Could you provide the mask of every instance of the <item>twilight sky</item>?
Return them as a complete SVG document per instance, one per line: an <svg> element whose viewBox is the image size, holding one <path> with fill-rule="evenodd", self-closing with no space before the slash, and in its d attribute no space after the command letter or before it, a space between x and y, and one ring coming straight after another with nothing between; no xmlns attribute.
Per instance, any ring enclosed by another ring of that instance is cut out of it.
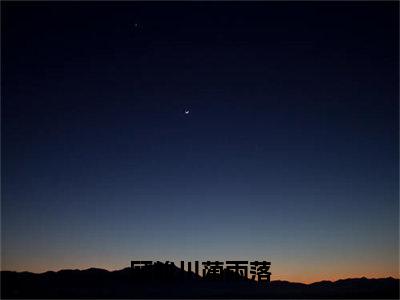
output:
<svg viewBox="0 0 400 300"><path fill-rule="evenodd" d="M129 266L131 259L170 260L263 259L271 261L272 280L280 279L308 282L324 279L399 276L398 128L399 6L396 2L274 3L134 3L6 3L2 2L2 195L1 208L2 270L35 271L96 267L117 269Z"/></svg>

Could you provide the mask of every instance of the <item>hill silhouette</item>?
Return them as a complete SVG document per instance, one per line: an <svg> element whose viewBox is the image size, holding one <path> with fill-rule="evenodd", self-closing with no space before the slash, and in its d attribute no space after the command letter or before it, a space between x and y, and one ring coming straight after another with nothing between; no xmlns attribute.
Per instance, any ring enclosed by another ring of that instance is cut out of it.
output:
<svg viewBox="0 0 400 300"><path fill-rule="evenodd" d="M257 283L230 271L224 271L224 276L227 280L204 279L193 273L183 272L174 265L167 265L159 263L152 270L144 268L135 271L130 268L114 271L92 268L84 270L63 270L56 272L50 271L39 274L24 272L1 271L1 298L8 298L254 298L312 298L317 299L338 298L374 298L399 299L399 279L390 278L374 279L361 278L357 279L346 279L333 282L329 281L323 281L310 284L295 283L284 281L272 281L268 287L258 285Z"/></svg>

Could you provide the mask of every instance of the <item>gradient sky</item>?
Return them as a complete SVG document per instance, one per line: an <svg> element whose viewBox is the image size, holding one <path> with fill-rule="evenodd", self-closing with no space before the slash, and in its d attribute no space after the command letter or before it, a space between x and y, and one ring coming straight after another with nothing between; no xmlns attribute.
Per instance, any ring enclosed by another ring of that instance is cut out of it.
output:
<svg viewBox="0 0 400 300"><path fill-rule="evenodd" d="M273 3L120 3L2 3L2 197L1 206L2 270L39 271L94 267L117 269L129 266L131 259L169 260L264 259L271 261L272 280L280 279L308 282L324 279L399 276L398 128L399 6L397 2Z"/></svg>

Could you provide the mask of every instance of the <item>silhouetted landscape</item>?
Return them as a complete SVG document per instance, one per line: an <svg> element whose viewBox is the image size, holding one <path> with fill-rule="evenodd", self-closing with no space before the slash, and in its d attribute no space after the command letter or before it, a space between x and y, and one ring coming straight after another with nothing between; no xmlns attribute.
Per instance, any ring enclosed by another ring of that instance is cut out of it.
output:
<svg viewBox="0 0 400 300"><path fill-rule="evenodd" d="M246 279L235 273L225 271L224 280L204 279L192 273L183 272L175 266L168 266L160 264L151 271L145 269L135 270L130 268L114 271L92 268L84 270L63 270L56 272L51 271L39 274L26 272L1 271L2 298L315 298L390 298L395 299L399 298L399 279L390 278L374 279L363 278L338 280L334 282L328 281L317 282L310 284L295 283L284 281L271 281L270 286L261 286L256 282Z"/></svg>

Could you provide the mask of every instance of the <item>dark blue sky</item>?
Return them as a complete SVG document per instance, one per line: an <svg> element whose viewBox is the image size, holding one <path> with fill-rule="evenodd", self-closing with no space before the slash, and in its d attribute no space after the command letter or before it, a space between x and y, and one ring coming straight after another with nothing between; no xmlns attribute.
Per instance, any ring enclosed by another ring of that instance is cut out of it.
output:
<svg viewBox="0 0 400 300"><path fill-rule="evenodd" d="M41 271L48 269L98 267L113 269L127 266L132 258L145 258L162 260L264 258L271 260L273 278L304 281L359 276L398 276L398 228L399 222L398 179L398 3L390 2L224 3L69 3L3 3L2 8L2 269Z"/></svg>

